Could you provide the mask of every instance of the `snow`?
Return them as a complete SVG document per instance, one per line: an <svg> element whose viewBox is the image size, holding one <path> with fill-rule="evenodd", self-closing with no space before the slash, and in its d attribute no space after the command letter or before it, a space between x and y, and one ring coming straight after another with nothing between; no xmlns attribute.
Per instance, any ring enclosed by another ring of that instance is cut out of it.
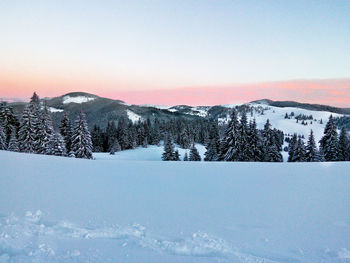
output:
<svg viewBox="0 0 350 263"><path fill-rule="evenodd" d="M148 104L144 104L139 106L144 107L150 107L165 110L163 109L167 109L167 110L171 107L173 106L159 105Z"/></svg>
<svg viewBox="0 0 350 263"><path fill-rule="evenodd" d="M108 153L94 153L94 157L98 160L110 160L114 161L118 160L127 161L161 161L162 154L164 150L162 146L155 146L151 145L146 148L140 147L134 150L127 150L115 153L115 155L111 155ZM183 149L178 146L174 146L176 151L177 149L180 155L181 161L187 151L189 157L190 151L189 149ZM203 161L205 150L206 152L205 146L196 143L196 147Z"/></svg>
<svg viewBox="0 0 350 263"><path fill-rule="evenodd" d="M63 104L73 103L77 103L79 104L88 102L91 101L92 101L96 98L84 96L76 96L72 97L68 95L63 97Z"/></svg>
<svg viewBox="0 0 350 263"><path fill-rule="evenodd" d="M134 123L139 122L137 121L142 121L142 117L139 115L130 110L127 109L126 112L129 119Z"/></svg>
<svg viewBox="0 0 350 263"><path fill-rule="evenodd" d="M49 107L49 111L52 113L61 112L65 111L62 109L58 109L53 107Z"/></svg>
<svg viewBox="0 0 350 263"><path fill-rule="evenodd" d="M190 262L307 262L350 262L350 178L348 174L350 163L254 163L133 161L118 159L119 154L108 160L96 156L97 160L87 160L0 151L0 262Z"/></svg>
<svg viewBox="0 0 350 263"><path fill-rule="evenodd" d="M340 117L344 115L323 111L316 111L308 110L292 107L286 107L284 108L272 106L268 106L254 103L250 103L246 104L253 107L257 109L264 109L264 115L254 110L252 116L248 112L248 121L253 118L255 118L259 129L263 129L268 118L273 128L276 128L283 131L285 135L289 134L292 135L295 133L302 135L304 135L306 141L310 133L311 128L313 130L316 143L320 140L323 135L324 129L330 115L333 115L333 117ZM294 117L300 114L308 115L312 115L317 121L312 120L312 125L308 119L307 121L308 125L302 125L300 120L297 124ZM226 123L230 119L228 115L226 118L219 118L218 121L220 123ZM293 111L295 116L290 119L284 119L286 112L288 115ZM322 118L323 124L318 123Z"/></svg>

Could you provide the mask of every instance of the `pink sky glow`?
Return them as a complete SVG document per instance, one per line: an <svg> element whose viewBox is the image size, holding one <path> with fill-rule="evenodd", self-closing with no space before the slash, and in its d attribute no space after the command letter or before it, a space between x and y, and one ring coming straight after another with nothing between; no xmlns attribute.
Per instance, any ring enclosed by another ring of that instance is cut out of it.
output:
<svg viewBox="0 0 350 263"><path fill-rule="evenodd" d="M332 105L342 107L350 107L350 79L308 80L298 80L269 82L250 84L240 84L209 86L198 86L174 88L152 89L153 88L142 89L132 86L118 85L112 86L102 82L92 81L86 83L66 81L61 81L54 84L48 81L22 83L22 81L5 81L3 78L0 82L0 98L19 98L26 99L30 97L34 90L42 97L48 97L59 96L69 92L80 91L91 93L104 97L123 100L127 103L136 104L177 105L181 104L194 105L216 105L234 103L247 102L265 98L275 100L291 100L301 102Z"/></svg>

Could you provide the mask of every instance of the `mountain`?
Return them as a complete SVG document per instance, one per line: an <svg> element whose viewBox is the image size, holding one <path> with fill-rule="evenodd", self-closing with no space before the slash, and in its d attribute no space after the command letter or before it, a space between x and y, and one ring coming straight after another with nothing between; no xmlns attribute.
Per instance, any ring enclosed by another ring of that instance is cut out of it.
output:
<svg viewBox="0 0 350 263"><path fill-rule="evenodd" d="M326 111L334 113L343 114L350 114L350 108L343 108L335 107L327 105L313 104L305 103L301 103L293 101L275 101L267 99L261 99L263 100L252 101L251 103L261 104L266 105L274 106L283 108L286 107L292 107L316 111Z"/></svg>
<svg viewBox="0 0 350 263"><path fill-rule="evenodd" d="M119 100L100 97L96 95L82 92L73 92L58 97L41 99L41 101L47 103L52 114L55 127L58 127L59 123L62 118L64 112L68 113L71 119L74 119L81 109L86 114L90 129L96 124L104 129L109 121L116 121L122 117L127 118L134 122L141 120L158 118L160 121L178 118L193 119L191 120L200 119L216 120L220 123L226 123L229 119L230 112L234 106L238 111L247 113L248 118L255 118L257 122L258 128L262 128L267 119L269 119L274 128L280 129L287 135L295 132L302 135L306 138L312 128L318 140L322 135L325 124L330 114L340 118L345 114L350 114L350 108L340 108L324 105L301 103L290 101L274 101L266 99L251 102L243 104L235 104L211 106L190 106L186 105L168 106L144 105L131 105ZM26 103L21 102L8 103L14 108L15 112L21 113ZM350 115L345 120L345 124L349 129L350 125Z"/></svg>

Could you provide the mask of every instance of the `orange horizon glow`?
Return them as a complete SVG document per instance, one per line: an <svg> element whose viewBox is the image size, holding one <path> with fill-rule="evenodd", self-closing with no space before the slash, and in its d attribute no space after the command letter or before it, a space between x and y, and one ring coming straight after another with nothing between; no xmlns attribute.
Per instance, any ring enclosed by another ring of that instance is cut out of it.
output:
<svg viewBox="0 0 350 263"><path fill-rule="evenodd" d="M40 97L51 97L60 96L69 92L80 91L94 94L103 97L122 100L131 104L178 105L182 104L193 105L219 105L233 103L242 103L260 99L285 100L319 104L323 104L341 107L350 107L350 79L305 80L300 80L280 81L246 84L231 84L221 85L178 87L180 88L167 87L161 88L143 87L143 89L137 89L137 85L123 83L113 84L88 78L84 82L68 78L52 81L48 79L37 79L28 77L24 79L6 78L0 78L0 98L16 98L27 99L31 96L33 91L36 91Z"/></svg>

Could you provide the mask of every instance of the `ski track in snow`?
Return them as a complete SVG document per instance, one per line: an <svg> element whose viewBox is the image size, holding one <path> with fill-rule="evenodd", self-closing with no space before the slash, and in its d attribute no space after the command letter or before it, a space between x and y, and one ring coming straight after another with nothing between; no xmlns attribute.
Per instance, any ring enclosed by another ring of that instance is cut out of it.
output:
<svg viewBox="0 0 350 263"><path fill-rule="evenodd" d="M229 244L224 240L199 231L186 238L169 239L165 238L160 238L148 232L146 228L141 225L137 224L122 227L117 225L106 227L89 228L76 225L66 221L56 222L58 223L46 222L43 218L43 213L39 210L34 213L29 211L22 217L17 217L13 215L5 216L0 216L0 262L100 262L105 260L102 255L96 254L96 251L91 251L91 256L89 251L82 252L78 249L62 249L54 243L60 240L69 241L94 240L115 240L119 246L123 247L128 246L138 246L139 248L151 250L160 254L166 253L172 255L194 257L205 257L226 259L230 262L243 262L268 263L283 262L239 252L239 250ZM349 250L344 249L338 252L339 258L349 258Z"/></svg>

